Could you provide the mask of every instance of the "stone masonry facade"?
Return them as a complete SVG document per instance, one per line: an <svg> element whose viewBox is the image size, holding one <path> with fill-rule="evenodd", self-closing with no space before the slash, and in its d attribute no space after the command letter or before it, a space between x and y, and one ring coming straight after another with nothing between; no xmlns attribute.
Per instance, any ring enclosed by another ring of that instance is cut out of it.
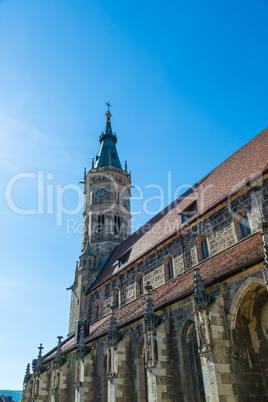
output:
<svg viewBox="0 0 268 402"><path fill-rule="evenodd" d="M68 338L58 342L58 346L43 356L40 349L38 359L34 359L32 373L28 366L24 381L23 401L83 402L160 401L180 402L189 401L229 402L236 401L268 401L268 169L268 130L266 129L204 179L205 184L214 175L226 176L229 186L223 196L222 183L216 178L214 192L203 201L195 188L153 220L142 232L129 236L127 204L123 206L123 239L102 262L97 253L97 242L92 242L89 227L84 228L82 254L76 269L74 283L71 287L72 295L69 332ZM93 188L94 195L87 195L84 223L88 224L87 214L97 210L96 197L99 187ZM126 172L122 177L122 183L128 193L129 179ZM118 222L109 208L109 222ZM118 201L109 193L107 203ZM116 239L110 236L103 249ZM105 234L119 234L105 227ZM109 192L107 187L102 182L101 187ZM103 212L104 196L100 204ZM99 153L99 161L105 157ZM117 204L114 209L120 212Z"/></svg>

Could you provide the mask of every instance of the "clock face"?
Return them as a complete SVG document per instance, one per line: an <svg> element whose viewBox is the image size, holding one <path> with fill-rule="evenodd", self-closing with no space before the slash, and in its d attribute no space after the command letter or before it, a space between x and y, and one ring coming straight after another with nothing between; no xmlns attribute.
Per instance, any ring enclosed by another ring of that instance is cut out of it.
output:
<svg viewBox="0 0 268 402"><path fill-rule="evenodd" d="M100 198L100 197L104 197L106 194L106 190L104 189L98 189L96 193L96 196Z"/></svg>

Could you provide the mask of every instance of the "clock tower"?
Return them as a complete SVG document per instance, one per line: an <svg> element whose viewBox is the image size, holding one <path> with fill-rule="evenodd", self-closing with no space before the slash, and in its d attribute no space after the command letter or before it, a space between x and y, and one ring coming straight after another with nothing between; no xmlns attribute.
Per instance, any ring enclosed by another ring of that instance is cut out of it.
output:
<svg viewBox="0 0 268 402"><path fill-rule="evenodd" d="M83 231L82 252L86 247L89 241L93 253L96 257L98 266L102 267L116 246L124 240L130 235L130 221L131 217L130 213L131 179L130 174L127 170L127 165L125 162L125 169L122 168L116 147L117 139L116 134L112 132L111 123L110 102L107 102L108 109L106 113L106 123L105 130L100 136L100 148L95 161L93 158L91 170L87 173L85 171L84 184L84 206Z"/></svg>
<svg viewBox="0 0 268 402"><path fill-rule="evenodd" d="M131 183L131 176L127 169L127 162L123 170L116 148L117 138L116 134L112 131L110 105L109 101L107 102L106 123L105 129L99 137L100 145L99 151L95 159L93 157L91 170L84 173L84 202L83 225L82 253L80 257L79 265L77 265L74 284L68 289L72 289L71 307L69 331L70 334L74 332L76 322L86 318L87 313L86 298L84 292L88 289L102 269L104 265L116 246L126 239L131 234L130 225L131 216L130 211Z"/></svg>

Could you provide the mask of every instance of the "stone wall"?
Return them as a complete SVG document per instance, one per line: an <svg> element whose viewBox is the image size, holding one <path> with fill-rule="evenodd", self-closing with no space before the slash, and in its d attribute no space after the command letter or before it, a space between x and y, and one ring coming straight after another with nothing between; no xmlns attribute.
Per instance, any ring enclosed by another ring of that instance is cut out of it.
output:
<svg viewBox="0 0 268 402"><path fill-rule="evenodd" d="M152 343L155 349L155 360L151 366L146 365L144 319L142 318L120 328L118 341L114 347L114 370L109 374L106 369L109 364L107 336L101 336L87 343L87 353L79 358L76 348L65 355L66 361L56 369L60 372L59 388L53 392L53 377L55 373L51 362L46 363L43 373L32 375L28 380L25 386L23 402L56 401L64 402L109 401L161 401L177 402L192 401L230 402L237 401L265 401L268 397L268 293L261 272L262 262L252 263L250 265L206 288L206 293L214 297L205 312L208 320L207 330L211 338L210 348L204 352L198 343L200 334L193 308L193 294L159 309L155 313L159 319L152 331ZM260 230L259 213L254 192L247 189L232 197L196 222L182 229L181 236L176 235L89 294L87 298L87 319L92 322L92 307L95 301L99 299L101 317L110 313L109 305L111 304L114 290L118 288L120 295L118 308L136 299L136 278L138 274L143 273L144 285L149 280L154 289L165 283L164 266L166 258L171 257L173 261L174 276L183 275L184 270L198 265L198 255L196 243L200 235L206 234L210 256L215 255L239 242L234 220L237 213L246 212L252 233ZM256 192L263 215L268 220L268 195L266 178L264 190ZM78 283L82 290L84 284Z"/></svg>
<svg viewBox="0 0 268 402"><path fill-rule="evenodd" d="M146 393L149 401L168 401L178 402L200 400L196 394L189 350L188 346L189 328L194 324L193 303L193 295L155 312L161 319L155 329L156 350L156 364L151 368L144 367L144 331L142 319L120 329L120 336L115 348L115 370L111 376L107 376L107 336L97 339L88 344L92 349L82 358L78 358L75 351L66 356L68 360L57 369L60 373L60 388L52 393L53 370L48 363L47 370L38 376L33 376L28 380L24 393L24 402L31 402L33 381L38 377L40 381L39 390L33 401L58 401L62 402L107 401L143 401ZM206 289L207 293L217 297L208 308L209 325L212 341L211 351L200 355L205 393L207 401L262 401L268 394L268 294L261 275L261 264L257 264L240 273ZM77 370L83 363L83 369L77 378Z"/></svg>
<svg viewBox="0 0 268 402"><path fill-rule="evenodd" d="M177 235L133 264L132 264L111 280L108 281L90 294L88 298L88 311L87 318L92 321L92 306L96 300L100 300L101 312L101 317L110 313L109 306L112 302L113 289L118 288L120 304L122 306L136 299L136 279L138 274L142 273L144 286L149 280L154 289L165 283L164 264L166 258L171 256L173 263L174 277L178 276L186 270L191 268L200 262L197 247L197 242L200 236L206 235L208 245L209 255L211 257L227 249L235 244L240 240L236 231L235 222L236 215L241 212L245 212L248 217L251 233L259 231L261 227L259 210L256 201L256 195L263 215L268 221L268 179L264 179L264 188L255 192L246 188L237 195L235 195L206 215L189 225L186 222L181 231L181 236Z"/></svg>

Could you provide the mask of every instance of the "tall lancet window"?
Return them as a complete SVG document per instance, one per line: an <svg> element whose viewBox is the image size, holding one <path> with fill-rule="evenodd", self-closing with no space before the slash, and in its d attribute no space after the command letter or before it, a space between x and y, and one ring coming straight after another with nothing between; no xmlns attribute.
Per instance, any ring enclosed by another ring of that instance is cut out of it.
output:
<svg viewBox="0 0 268 402"><path fill-rule="evenodd" d="M235 223L235 228L237 236L237 239L240 240L251 234L251 231L248 219L246 212L241 212L237 214L234 221Z"/></svg>
<svg viewBox="0 0 268 402"><path fill-rule="evenodd" d="M121 219L119 215L117 213L114 217L114 233L117 238L118 236L118 239L120 239L120 235L121 223Z"/></svg>
<svg viewBox="0 0 268 402"><path fill-rule="evenodd" d="M115 289L113 295L113 303L114 307L118 308L119 306L119 293L118 289Z"/></svg>
<svg viewBox="0 0 268 402"><path fill-rule="evenodd" d="M164 265L164 269L165 281L167 281L173 278L174 277L173 262L171 257L169 257L165 260Z"/></svg>
<svg viewBox="0 0 268 402"><path fill-rule="evenodd" d="M145 365L145 356L144 339L141 340L138 350L138 369L139 395L139 400L144 402L148 401L148 390L147 375L147 371Z"/></svg>
<svg viewBox="0 0 268 402"><path fill-rule="evenodd" d="M105 215L103 214L99 214L98 216L97 233L97 240L103 240L104 236L104 231L105 219Z"/></svg>
<svg viewBox="0 0 268 402"><path fill-rule="evenodd" d="M139 274L136 279L136 297L143 295L143 275L141 274Z"/></svg>
<svg viewBox="0 0 268 402"><path fill-rule="evenodd" d="M193 383L194 397L192 400L200 402L206 401L205 396L204 385L203 381L202 368L199 354L198 350L198 346L196 333L196 329L194 323L190 325L190 326L187 332L186 341L188 348Z"/></svg>

